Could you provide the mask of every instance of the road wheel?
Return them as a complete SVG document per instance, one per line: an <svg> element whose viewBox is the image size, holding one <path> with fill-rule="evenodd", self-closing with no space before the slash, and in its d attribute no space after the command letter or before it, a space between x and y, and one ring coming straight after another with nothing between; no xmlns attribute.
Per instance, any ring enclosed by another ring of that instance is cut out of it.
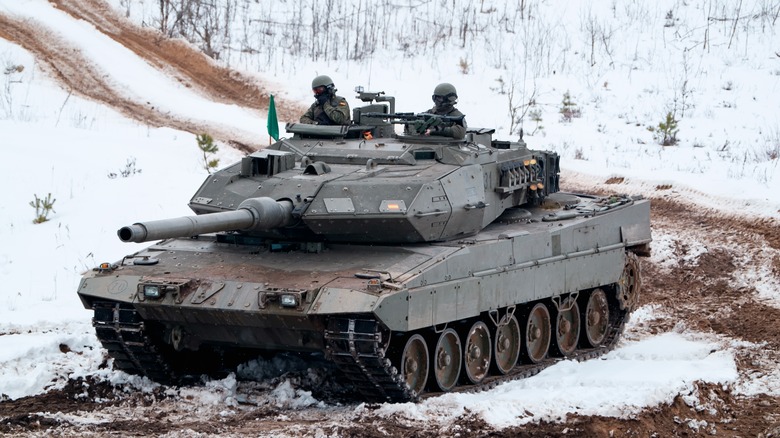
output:
<svg viewBox="0 0 780 438"><path fill-rule="evenodd" d="M443 331L439 336L433 355L433 373L436 384L440 390L446 392L452 389L457 383L461 369L462 357L462 352L460 338L454 329L449 328Z"/></svg>
<svg viewBox="0 0 780 438"><path fill-rule="evenodd" d="M577 302L571 296L560 304L560 309L557 313L555 326L556 340L556 349L559 356L567 356L573 353L577 349L580 332L580 311Z"/></svg>
<svg viewBox="0 0 780 438"><path fill-rule="evenodd" d="M585 334L584 340L589 347L596 347L600 345L604 342L609 326L609 306L605 292L602 289L598 288L591 292L589 297L583 314Z"/></svg>
<svg viewBox="0 0 780 438"><path fill-rule="evenodd" d="M408 387L417 394L421 394L427 381L429 359L427 345L423 337L419 334L415 334L408 339L402 353L400 367L401 375Z"/></svg>
<svg viewBox="0 0 780 438"><path fill-rule="evenodd" d="M551 332L550 315L546 305L539 303L533 307L528 316L526 325L525 338L525 352L524 356L532 363L537 363L543 360L547 355L551 339Z"/></svg>
<svg viewBox="0 0 780 438"><path fill-rule="evenodd" d="M477 321L471 327L466 335L464 353L465 376L468 382L476 384L481 382L488 374L489 368L491 361L491 353L492 345L489 331L487 325L481 321Z"/></svg>
<svg viewBox="0 0 780 438"><path fill-rule="evenodd" d="M521 344L521 336L519 323L514 315L506 315L510 318L505 317L496 329L495 334L494 348L493 352L495 359L496 370L501 374L506 374L514 367L517 362L519 356Z"/></svg>

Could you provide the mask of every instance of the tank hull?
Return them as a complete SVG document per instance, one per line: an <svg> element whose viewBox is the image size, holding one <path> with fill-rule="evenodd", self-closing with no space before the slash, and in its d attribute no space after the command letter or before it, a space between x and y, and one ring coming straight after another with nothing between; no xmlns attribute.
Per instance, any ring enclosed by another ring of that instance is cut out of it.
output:
<svg viewBox="0 0 780 438"><path fill-rule="evenodd" d="M468 330L483 322L485 338L504 336L507 321L517 320L518 331L531 346L535 314L536 303L543 303L550 320L565 315L588 318L586 310L572 312L561 302L580 303L580 307L601 309L593 291L606 290L611 331L622 328L615 315L627 315L638 290L628 293L623 286L632 251L645 251L650 240L649 201L624 198L606 199L555 193L540 206L510 212L476 234L445 242L400 245L273 243L265 241L237 243L226 235L168 239L84 276L78 292L86 308L96 309L95 324L98 334L119 368L163 381L177 378L175 365L161 374L159 365L174 365L178 357L216 350L320 352L337 364L353 381L357 392L382 400L407 401L426 391L457 390L461 384L448 388L433 371L452 369L437 362L433 346L447 327L456 328L464 345L456 350L466 354L480 338ZM510 335L508 342L489 341L496 357L487 359L493 370L480 379L466 379L466 387L485 382L544 361L531 354L525 361L501 351L502 345L524 344ZM421 361L431 370L411 375L405 368L411 351L431 350ZM607 332L588 320L581 325L598 336ZM548 336L555 338L555 322L548 322ZM465 368L478 371L480 367L464 361ZM509 365L494 362L507 354ZM586 336L577 332L575 348ZM590 347L608 346L606 339ZM141 351L142 359L134 358L135 350ZM631 276L638 283L638 271Z"/></svg>

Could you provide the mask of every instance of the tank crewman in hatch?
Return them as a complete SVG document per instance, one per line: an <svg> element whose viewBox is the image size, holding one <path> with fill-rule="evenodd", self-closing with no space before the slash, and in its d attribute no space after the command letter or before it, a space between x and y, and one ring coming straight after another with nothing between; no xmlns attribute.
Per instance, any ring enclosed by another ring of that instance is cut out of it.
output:
<svg viewBox="0 0 780 438"><path fill-rule="evenodd" d="M459 117L464 115L455 106L458 97L456 89L451 83L441 83L435 87L432 97L435 106L426 112L443 116ZM461 122L457 122L449 126L435 126L427 130L424 135L430 135L447 136L456 139L464 139L467 125L464 117ZM409 126L404 127L408 130Z"/></svg>
<svg viewBox="0 0 780 438"><path fill-rule="evenodd" d="M330 77L325 75L319 75L312 82L312 90L316 100L300 119L301 123L309 124L328 125L347 125L351 123L349 103L344 98L335 94L337 90L334 85Z"/></svg>

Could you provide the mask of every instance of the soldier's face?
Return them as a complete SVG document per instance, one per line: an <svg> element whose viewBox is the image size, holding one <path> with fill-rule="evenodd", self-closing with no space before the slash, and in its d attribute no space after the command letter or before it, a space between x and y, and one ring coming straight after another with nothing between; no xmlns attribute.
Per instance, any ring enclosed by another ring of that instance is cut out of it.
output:
<svg viewBox="0 0 780 438"><path fill-rule="evenodd" d="M320 95L326 91L326 87L324 86L317 86L319 87L314 87L312 90L315 96L319 96Z"/></svg>
<svg viewBox="0 0 780 438"><path fill-rule="evenodd" d="M432 98L433 101L437 107L440 106L441 106L448 100L446 97L438 95L433 95Z"/></svg>

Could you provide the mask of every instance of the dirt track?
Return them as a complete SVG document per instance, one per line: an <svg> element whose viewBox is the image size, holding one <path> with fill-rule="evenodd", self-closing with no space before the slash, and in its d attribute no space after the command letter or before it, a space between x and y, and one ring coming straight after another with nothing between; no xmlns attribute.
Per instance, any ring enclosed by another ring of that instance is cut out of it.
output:
<svg viewBox="0 0 780 438"><path fill-rule="evenodd" d="M700 384L698 398L713 409L698 409L677 398L671 405L656 407L628 420L599 417L570 417L563 423L538 424L494 431L480 420L466 416L456 421L460 428L402 424L372 414L370 407L349 422L334 421L330 410L295 410L240 403L232 408L237 415L221 416L219 409L197 413L193 404L163 392L147 394L126 393L105 383L74 381L63 390L12 401L0 401L0 433L11 435L165 435L260 435L281 433L291 435L337 434L344 437L357 436L563 436L686 436L705 435L728 436L780 436L780 398L763 395L751 398L734 395L732 388ZM682 323L689 328L765 345L761 348L743 349L737 358L739 374L765 375L780 358L780 309L761 299L750 281L758 267L765 268L764 274L780 279L780 229L776 220L726 217L722 213L669 199L662 189L653 197L652 224L655 237L670 235L676 258L659 263L643 259L644 286L641 304L658 304L661 317L642 326L648 332L665 332ZM164 40L150 31L132 27L98 0L51 0L63 10L90 23L181 81L215 100L266 110L268 92L253 80L218 66L182 42ZM162 114L147 105L124 98L103 79L84 67L89 62L44 31L0 15L0 36L30 50L65 89L110 106L143 123L199 133L206 128ZM115 420L92 425L71 420L68 413L87 412L96 417ZM245 150L254 150L258 145L238 143L227 134L211 129L216 137ZM696 242L707 249L700 257L688 258L692 249L687 242ZM686 421L705 420L707 425L695 432ZM602 186L619 191L627 191L618 184ZM299 104L279 105L297 111ZM564 190L578 190L570 181ZM252 387L247 392L264 390ZM105 401L95 404L95 397Z"/></svg>
<svg viewBox="0 0 780 438"><path fill-rule="evenodd" d="M239 105L243 107L267 111L269 102L269 94L256 79L219 66L204 55L183 41L166 39L151 30L132 26L101 0L51 0L57 7L75 17L90 23L103 33L144 58L152 65L165 72L186 86L207 96L214 101ZM111 107L130 118L154 127L168 127L197 134L208 132L217 140L223 141L245 152L252 152L263 146L250 140L235 138L234 134L217 125L200 124L159 111L148 103L131 100L113 88L98 69L90 68L91 62L81 54L78 48L70 46L59 38L54 31L38 23L21 20L0 14L0 37L18 44L33 54L47 73L58 80L64 89ZM299 102L287 102L282 99L276 99L279 120L293 120L306 109Z"/></svg>

